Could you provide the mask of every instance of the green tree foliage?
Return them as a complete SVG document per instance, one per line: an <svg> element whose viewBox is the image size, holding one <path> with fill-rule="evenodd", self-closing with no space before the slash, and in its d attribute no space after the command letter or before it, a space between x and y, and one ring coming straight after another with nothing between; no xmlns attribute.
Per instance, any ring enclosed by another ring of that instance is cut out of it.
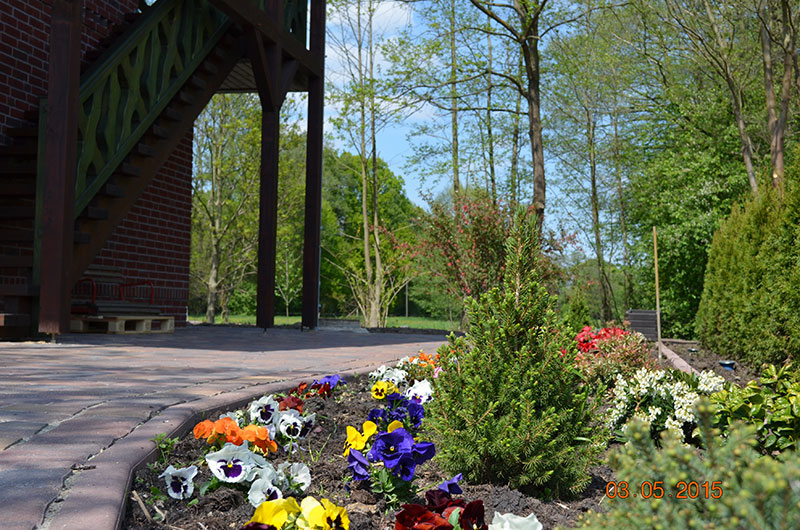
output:
<svg viewBox="0 0 800 530"><path fill-rule="evenodd" d="M616 495L608 501L608 513L588 513L579 523L578 528L591 529L626 528L632 530L710 528L741 529L775 529L800 527L800 489L796 486L800 481L800 454L789 452L780 460L760 455L754 448L753 428L740 425L733 426L727 439L717 436L711 427L712 411L710 405L701 403L698 408L701 435L705 449L700 455L694 447L682 443L681 437L665 435L659 449L649 435L648 426L641 422L633 422L629 428L630 441L613 454L610 463L615 472Z"/></svg>
<svg viewBox="0 0 800 530"><path fill-rule="evenodd" d="M469 301L469 327L466 337L450 339L439 351L443 372L434 381L436 399L429 404L426 425L436 443L442 465L453 473L461 472L470 480L495 482L551 496L566 496L581 492L589 482L588 468L595 462L606 442L604 430L591 419L595 410L590 388L581 384L581 375L560 350L570 341L558 329L548 293L540 282L538 257L540 253L536 223L532 215L521 214L517 218L505 248L505 272L502 286Z"/></svg>
<svg viewBox="0 0 800 530"><path fill-rule="evenodd" d="M218 306L226 316L229 297L246 276L254 272L258 221L258 181L260 158L260 105L256 96L251 94L221 94L214 96L195 123L194 136L194 158L191 267L193 292L204 293L206 322L214 322Z"/></svg>
<svg viewBox="0 0 800 530"><path fill-rule="evenodd" d="M800 354L800 248L797 243L800 232L800 195L796 181L799 167L795 166L791 174L787 175L787 187L784 197L768 189L734 209L715 235L710 250L705 285L697 317L697 332L702 342L709 348L755 365L765 362L780 363L786 358Z"/></svg>
<svg viewBox="0 0 800 530"><path fill-rule="evenodd" d="M365 286L363 243L362 195L360 167L360 157L346 152L339 153L329 149L325 155L325 173L323 183L323 195L327 204L323 206L323 247L322 257L324 265L322 270L323 290L331 289L327 302L330 307L349 312L357 308L362 315L367 307ZM422 213L405 196L402 178L392 173L384 161L378 158L377 181L379 185L376 194L381 223L377 228L381 236L379 240L382 259L382 296L380 308L380 320L378 324L383 325L391 303L414 272L413 261L416 237L411 221ZM366 192L370 197L374 191L369 183Z"/></svg>

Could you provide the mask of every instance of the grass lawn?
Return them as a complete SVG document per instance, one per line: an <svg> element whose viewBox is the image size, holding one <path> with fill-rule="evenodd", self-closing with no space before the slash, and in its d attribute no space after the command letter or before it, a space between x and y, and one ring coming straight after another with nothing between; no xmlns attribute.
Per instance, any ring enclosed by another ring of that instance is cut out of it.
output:
<svg viewBox="0 0 800 530"><path fill-rule="evenodd" d="M458 322L454 322L423 317L397 317L389 316L387 323L387 327L403 327L427 329L458 330ZM237 324L245 324L254 325L256 321L255 315L229 315L228 323ZM275 315L275 325L290 325L300 322L301 316L291 316ZM189 320L203 322L205 319L205 315L189 315ZM215 323L225 323L218 315Z"/></svg>

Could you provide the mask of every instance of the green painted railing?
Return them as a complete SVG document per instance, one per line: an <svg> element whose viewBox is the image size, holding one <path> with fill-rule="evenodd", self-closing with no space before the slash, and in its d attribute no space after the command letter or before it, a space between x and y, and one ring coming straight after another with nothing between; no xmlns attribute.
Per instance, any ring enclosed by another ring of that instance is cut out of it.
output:
<svg viewBox="0 0 800 530"><path fill-rule="evenodd" d="M231 25L229 18L204 0L160 0L146 11L141 22L125 36L125 40L110 50L82 77L79 100L79 147L76 177L75 214L79 215L146 132Z"/></svg>

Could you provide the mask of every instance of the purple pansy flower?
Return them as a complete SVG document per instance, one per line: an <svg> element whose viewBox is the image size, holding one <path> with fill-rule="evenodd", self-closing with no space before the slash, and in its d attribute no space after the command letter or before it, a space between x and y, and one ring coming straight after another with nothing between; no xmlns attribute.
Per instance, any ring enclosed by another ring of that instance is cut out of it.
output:
<svg viewBox="0 0 800 530"><path fill-rule="evenodd" d="M431 442L419 442L414 444L412 448L412 455L414 459L417 464L421 464L429 460L434 456L436 452L434 444Z"/></svg>
<svg viewBox="0 0 800 530"><path fill-rule="evenodd" d="M397 464L392 470L393 474L406 481L411 481L414 477L415 470L417 463L414 458L414 457L408 454L402 455Z"/></svg>
<svg viewBox="0 0 800 530"><path fill-rule="evenodd" d="M446 492L450 494L459 494L463 493L462 488L457 484L463 478L463 474L459 473L448 480L446 480L438 486L438 489Z"/></svg>
<svg viewBox="0 0 800 530"><path fill-rule="evenodd" d="M403 428L398 428L391 432L385 432L378 435L375 440L368 454L369 459L373 461L383 461L386 467L390 469L394 468L398 463L402 455L411 453L414 442L413 437Z"/></svg>
<svg viewBox="0 0 800 530"><path fill-rule="evenodd" d="M418 428L421 426L422 420L424 417L424 407L420 403L415 401L411 401L407 406L410 421L414 428Z"/></svg>
<svg viewBox="0 0 800 530"><path fill-rule="evenodd" d="M325 385L323 384L328 383L330 387L330 389L334 389L338 384L346 384L346 381L342 380L340 375L336 374L322 377L320 380L314 380L314 384Z"/></svg>
<svg viewBox="0 0 800 530"><path fill-rule="evenodd" d="M381 408L376 408L371 410L368 414L367 419L372 422L378 424L382 421L386 421L386 411Z"/></svg>
<svg viewBox="0 0 800 530"><path fill-rule="evenodd" d="M370 464L365 457L359 450L351 449L348 455L348 469L350 470L355 481L366 480L370 478Z"/></svg>

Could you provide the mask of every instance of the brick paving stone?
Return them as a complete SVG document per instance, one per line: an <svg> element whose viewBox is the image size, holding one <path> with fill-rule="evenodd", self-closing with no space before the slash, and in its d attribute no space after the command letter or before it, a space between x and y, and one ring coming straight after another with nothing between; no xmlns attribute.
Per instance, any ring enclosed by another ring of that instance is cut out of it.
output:
<svg viewBox="0 0 800 530"><path fill-rule="evenodd" d="M123 336L97 335L67 335L59 337L59 343L0 343L0 528L13 530L85 528L116 530L133 468L154 454L153 436L165 432L171 436L188 431L195 420L240 406L260 395L285 389L301 381L331 373L351 375L423 350L432 353L444 340L443 335L363 334L318 331L301 333L297 330L202 326L176 330L175 334ZM4 447L4 441L15 437L19 431L27 441ZM64 479L72 474L69 487L64 487ZM45 509L53 504L42 527Z"/></svg>

